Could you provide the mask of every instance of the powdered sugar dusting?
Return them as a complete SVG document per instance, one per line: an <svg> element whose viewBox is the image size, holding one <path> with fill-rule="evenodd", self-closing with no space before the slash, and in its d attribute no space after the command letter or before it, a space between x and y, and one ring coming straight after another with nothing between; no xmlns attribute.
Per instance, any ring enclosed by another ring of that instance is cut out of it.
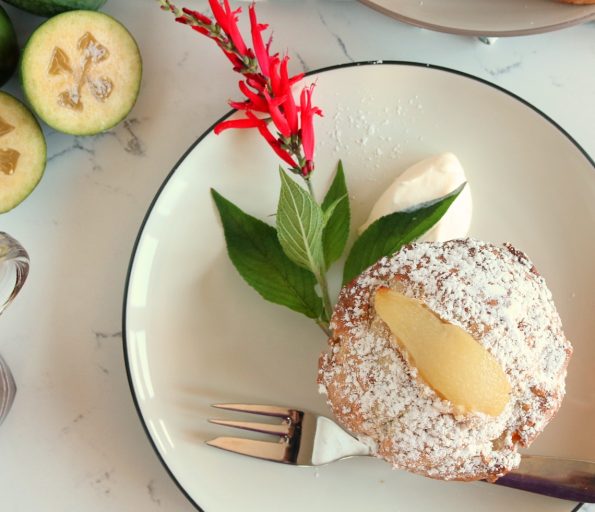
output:
<svg viewBox="0 0 595 512"><path fill-rule="evenodd" d="M444 243L421 243L408 246L390 258L383 258L343 290L333 317L334 338L330 340L330 351L321 356L319 381L339 421L375 448L374 452L399 467L437 478L454 479L496 478L519 464L518 446L527 446L545 426L559 407L564 394L564 382L571 346L564 336L560 319L544 281L524 254L508 245L498 247L474 240L456 240ZM387 327L375 314L372 303L376 289L380 286L397 287L406 295L421 300L443 319L463 328L489 350L505 370L512 388L511 399L502 413L496 418L479 413L459 414L450 402L442 399L417 376L417 371L406 362Z"/></svg>

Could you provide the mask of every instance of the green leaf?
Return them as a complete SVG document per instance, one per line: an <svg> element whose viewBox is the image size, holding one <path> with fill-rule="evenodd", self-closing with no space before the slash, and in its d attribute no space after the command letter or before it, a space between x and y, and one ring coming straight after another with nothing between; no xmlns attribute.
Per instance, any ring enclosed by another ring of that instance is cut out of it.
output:
<svg viewBox="0 0 595 512"><path fill-rule="evenodd" d="M244 212L211 188L211 193L221 218L228 252L230 259L244 280L251 286L265 299L271 302L282 305L316 320L322 316L322 302L315 290L316 281L312 273L299 267L286 256L279 242L275 228Z"/></svg>
<svg viewBox="0 0 595 512"><path fill-rule="evenodd" d="M327 268L342 255L349 236L350 218L350 208L347 188L343 168L342 162L339 161L336 174L326 195L322 204L322 208L328 220L325 224L322 241L325 261L325 267Z"/></svg>
<svg viewBox="0 0 595 512"><path fill-rule="evenodd" d="M397 212L382 217L370 225L355 242L346 261L343 276L343 284L347 283L371 265L384 256L389 256L396 252L404 245L413 241L421 236L435 225L442 217L467 183L464 183L453 192L434 201L425 203L420 207L412 210Z"/></svg>
<svg viewBox="0 0 595 512"><path fill-rule="evenodd" d="M278 238L286 255L298 265L317 274L321 271L323 260L322 235L324 223L322 208L315 201L312 196L288 176L284 171L280 168L281 184L281 189L277 212L276 221Z"/></svg>

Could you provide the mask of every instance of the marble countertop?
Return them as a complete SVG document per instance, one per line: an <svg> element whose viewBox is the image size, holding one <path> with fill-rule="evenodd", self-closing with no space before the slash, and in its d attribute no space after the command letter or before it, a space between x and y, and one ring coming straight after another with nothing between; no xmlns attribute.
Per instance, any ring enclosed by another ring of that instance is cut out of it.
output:
<svg viewBox="0 0 595 512"><path fill-rule="evenodd" d="M227 110L226 101L235 96L236 78L214 46L176 23L154 3L145 0L109 1L103 9L126 25L138 41L144 60L144 74L140 98L127 120L114 129L95 137L71 137L45 128L49 157L45 176L33 195L16 209L0 217L0 229L18 238L31 254L32 270L23 292L1 318L0 350L12 368L19 387L15 406L0 430L0 509L10 512L49 510L94 512L107 510L190 511L195 510L174 485L156 457L142 429L130 395L123 358L121 324L123 290L132 246L145 212L161 182L191 143ZM292 58L293 71L314 69L344 62L382 59L418 61L454 68L489 80L521 96L559 123L591 156L595 156L595 22L541 35L501 39L492 45L484 45L475 38L436 33L402 24L353 1L307 1L258 3L259 15L274 27L277 47L286 47ZM7 7L23 44L42 19ZM20 97L17 77L4 88ZM206 2L187 0L188 5L203 7Z"/></svg>

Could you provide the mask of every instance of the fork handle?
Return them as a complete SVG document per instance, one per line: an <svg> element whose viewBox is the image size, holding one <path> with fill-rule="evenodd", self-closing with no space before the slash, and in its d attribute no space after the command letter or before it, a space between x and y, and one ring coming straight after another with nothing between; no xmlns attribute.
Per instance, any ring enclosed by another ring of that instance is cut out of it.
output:
<svg viewBox="0 0 595 512"><path fill-rule="evenodd" d="M495 483L501 485L562 499L579 502L595 503L595 462L530 455L523 455L520 467L516 470L498 479Z"/></svg>

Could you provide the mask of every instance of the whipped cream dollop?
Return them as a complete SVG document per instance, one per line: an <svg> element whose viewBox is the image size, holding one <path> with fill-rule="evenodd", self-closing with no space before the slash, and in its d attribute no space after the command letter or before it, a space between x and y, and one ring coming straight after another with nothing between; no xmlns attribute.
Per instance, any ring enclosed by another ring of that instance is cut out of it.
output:
<svg viewBox="0 0 595 512"><path fill-rule="evenodd" d="M442 197L453 191L467 180L462 165L456 156L451 153L444 153L423 160L410 167L398 176L377 201L372 209L368 219L359 229L360 233L376 220L391 213L410 209L422 204ZM468 183L442 218L435 226L417 240L422 241L445 241L458 238L463 238L467 236L470 226L472 214L472 201L470 188Z"/></svg>

